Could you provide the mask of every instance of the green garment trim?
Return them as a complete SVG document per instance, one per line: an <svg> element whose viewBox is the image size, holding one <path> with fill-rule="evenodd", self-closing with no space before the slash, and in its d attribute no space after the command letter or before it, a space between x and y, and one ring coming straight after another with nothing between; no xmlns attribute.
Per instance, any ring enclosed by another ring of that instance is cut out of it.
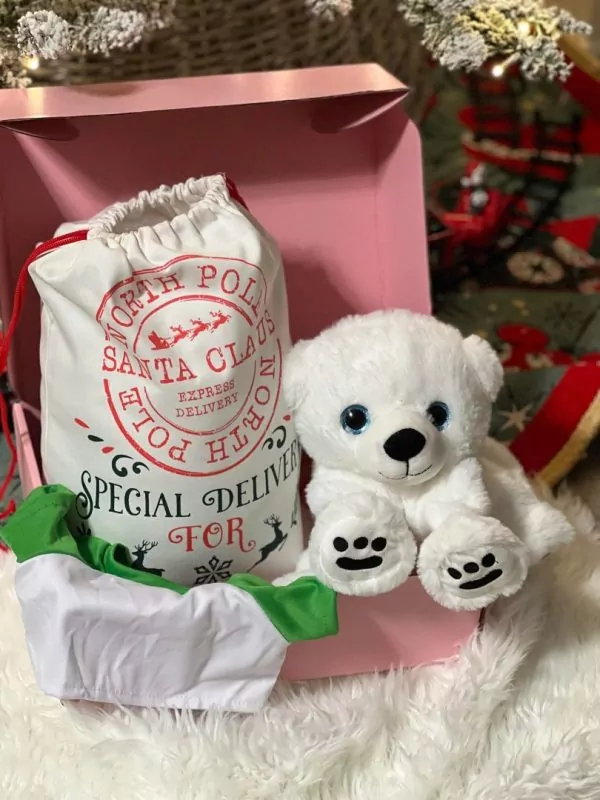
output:
<svg viewBox="0 0 600 800"><path fill-rule="evenodd" d="M336 592L324 585L314 577L303 577L286 586L274 586L257 576L246 573L241 573L231 577L227 582L251 595L284 638L289 642L310 640L338 634L337 601Z"/></svg>
<svg viewBox="0 0 600 800"><path fill-rule="evenodd" d="M1 536L14 553L18 563L46 554L70 555L99 571L142 584L172 590L184 595L188 588L164 579L153 574L137 570L131 566L132 559L126 547L119 544L112 544L94 536L74 536L69 529L67 518L74 508L77 496L62 485L45 485L32 491L0 532Z"/></svg>
<svg viewBox="0 0 600 800"><path fill-rule="evenodd" d="M156 575L132 568L131 554L124 545L109 543L95 536L73 536L66 520L75 507L76 495L62 485L45 485L32 491L0 532L0 536L13 551L19 564L46 553L75 557L95 570L144 585L185 594L191 589ZM303 577L286 586L275 587L260 577L249 574L239 574L233 576L227 583L251 595L284 638L289 642L309 640L337 634L338 626L336 593L313 577Z"/></svg>

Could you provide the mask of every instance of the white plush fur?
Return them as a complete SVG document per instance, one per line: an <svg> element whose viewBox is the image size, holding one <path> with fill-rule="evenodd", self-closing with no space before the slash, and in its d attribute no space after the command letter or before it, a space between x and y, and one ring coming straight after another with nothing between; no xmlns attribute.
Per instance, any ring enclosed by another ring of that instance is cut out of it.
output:
<svg viewBox="0 0 600 800"><path fill-rule="evenodd" d="M417 563L418 573L425 588L432 597L448 608L475 609L487 606L499 596L511 596L522 586L530 567L571 539L573 532L572 526L561 512L537 496L518 463L505 447L488 438L481 447L480 460L484 481L490 500L490 517L472 513L449 516L438 532L426 538L420 548ZM485 579L500 569L503 574L480 588L460 589L466 581ZM469 563L478 565L479 569L472 575L463 568ZM462 573L459 580L451 576L449 569ZM487 567L485 559L491 556L492 563Z"/></svg>
<svg viewBox="0 0 600 800"><path fill-rule="evenodd" d="M487 435L491 416L491 401L500 384L501 367L486 342L473 346L475 339L465 340L457 330L428 316L401 310L386 310L360 316L346 317L310 341L297 344L286 359L284 371L284 389L289 406L295 413L296 425L304 448L316 464L379 480L384 472L392 481L401 477L404 487L422 482L407 475L404 465L392 463L381 449L382 441L398 429L414 426L427 438L427 447L411 464L411 472L416 473L431 465L426 481L446 464L453 465L464 458L476 454L477 447ZM366 406L372 414L372 424L365 433L352 439L340 427L340 412L354 402ZM426 408L434 401L444 401L451 410L451 422L441 439L426 418Z"/></svg>
<svg viewBox="0 0 600 800"><path fill-rule="evenodd" d="M390 590L394 575L399 582L412 571L410 538L424 542L417 569L425 588L440 603L454 609L484 608L498 597L513 594L523 583L528 567L573 535L567 522L534 497L520 468L507 456L490 456L487 438L492 403L502 383L502 366L489 344L475 335L464 339L457 330L432 318L401 309L345 318L309 342L299 342L288 357L284 370L284 392L294 413L300 440L315 466L306 499L317 522L304 563L326 582L335 572L335 589L350 594L375 594ZM344 408L360 408L368 421L358 432L344 425ZM530 526L514 506L522 495L526 507L535 506L535 516L551 526ZM383 510L378 527L371 511L364 515L362 536L357 505L368 509L375 496ZM441 402L449 410L447 424L438 424L430 409ZM348 529L343 552L336 552L334 530ZM388 541L381 559L373 552L372 541ZM407 437L419 440L416 447L391 444ZM395 512L398 528L389 527ZM501 476L506 466L511 479ZM340 563L350 564L345 575Z"/></svg>
<svg viewBox="0 0 600 800"><path fill-rule="evenodd" d="M354 800L596 800L600 795L600 547L592 537L590 514L575 504L567 508L580 531L574 542L533 569L524 590L488 609L483 630L456 659L445 664L386 675L373 675L278 688L266 709L255 717L200 715L193 718L160 712L138 712L67 707L42 695L34 685L14 591L12 557L0 556L0 797L16 800Z"/></svg>

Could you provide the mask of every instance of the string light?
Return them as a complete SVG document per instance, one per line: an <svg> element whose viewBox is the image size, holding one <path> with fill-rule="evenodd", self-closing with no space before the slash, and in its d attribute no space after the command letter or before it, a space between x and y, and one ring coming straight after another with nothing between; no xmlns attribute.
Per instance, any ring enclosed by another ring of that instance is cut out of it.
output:
<svg viewBox="0 0 600 800"><path fill-rule="evenodd" d="M527 21L523 20L518 23L517 28L518 34L524 37L531 35L533 27L531 23Z"/></svg>
<svg viewBox="0 0 600 800"><path fill-rule="evenodd" d="M517 33L524 43L527 47L535 38L535 26L532 22L525 20L520 20L517 24ZM518 53L514 53L503 61L492 66L491 73L493 77L498 79L503 77L508 67L520 59Z"/></svg>
<svg viewBox="0 0 600 800"><path fill-rule="evenodd" d="M492 67L491 72L492 76L496 78L501 78L505 73L508 67L514 63L519 60L519 54L514 53L504 61L500 63L496 64Z"/></svg>
<svg viewBox="0 0 600 800"><path fill-rule="evenodd" d="M25 68L30 71L34 71L40 68L40 59L36 56L31 57L26 57L22 59L22 63Z"/></svg>

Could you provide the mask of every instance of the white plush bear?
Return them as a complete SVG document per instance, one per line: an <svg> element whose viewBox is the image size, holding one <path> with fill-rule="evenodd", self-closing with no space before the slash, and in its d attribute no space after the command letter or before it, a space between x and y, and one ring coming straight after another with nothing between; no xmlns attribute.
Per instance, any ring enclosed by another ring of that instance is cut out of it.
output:
<svg viewBox="0 0 600 800"><path fill-rule="evenodd" d="M491 346L476 335L463 339L457 330L430 317L398 309L345 318L312 340L299 342L289 354L284 369L284 393L294 416L301 443L315 465L306 500L316 520L308 548L301 558L297 571L313 573L342 594L370 595L389 591L404 581L416 568L425 589L440 603L453 609L483 608L499 596L508 596L520 588L530 566L572 536L572 530L562 514L536 498L520 467L504 448L486 440L493 402L502 384L502 367Z"/></svg>

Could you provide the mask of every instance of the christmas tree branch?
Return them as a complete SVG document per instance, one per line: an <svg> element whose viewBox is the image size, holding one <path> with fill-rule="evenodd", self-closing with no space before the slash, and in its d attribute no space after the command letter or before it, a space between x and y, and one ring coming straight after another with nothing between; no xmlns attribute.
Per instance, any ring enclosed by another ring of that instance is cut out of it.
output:
<svg viewBox="0 0 600 800"><path fill-rule="evenodd" d="M94 53L108 56L112 51L131 49L147 34L168 24L171 19L173 0L104 0L97 2L85 0L0 0L0 83L9 87L29 85L28 72L23 65L23 59L44 59L51 60L74 54Z"/></svg>
<svg viewBox="0 0 600 800"><path fill-rule="evenodd" d="M502 58L505 63L519 63L525 78L537 79L542 77L565 80L569 73L569 65L559 45L561 35L574 33L588 35L592 29L585 23L577 21L570 13L555 7L546 7L541 0L398 0L398 10L412 26L420 26L423 34L422 43L441 65L451 70L476 70L490 59ZM313 13L331 19L336 14L349 15L352 11L352 0L305 0L306 5ZM357 10L361 0L353 0ZM497 64L496 70L504 68Z"/></svg>
<svg viewBox="0 0 600 800"><path fill-rule="evenodd" d="M545 7L540 0L398 0L398 10L410 25L421 27L423 44L441 65L451 70L476 70L489 59L503 59L494 68L498 74L511 63L518 63L527 78L565 79L569 73L569 65L560 46L560 38L565 34L590 34L590 28L567 12L554 7ZM170 23L177 0L0 0L0 86L23 86L28 84L28 74L23 65L23 57L51 60L73 54L97 53L107 56L114 51L130 49L149 33ZM362 0L296 0L317 17L331 23L342 17L352 18ZM195 0L199 3L218 2L226 3L230 0Z"/></svg>
<svg viewBox="0 0 600 800"><path fill-rule="evenodd" d="M555 7L546 7L538 0L400 0L399 9L410 24L422 26L424 45L441 65L451 70L474 70L490 59L503 59L505 63L497 65L495 74L499 74L510 63L518 63L525 77L532 79L544 78L565 80L571 70L559 45L561 35L574 33L588 35L592 30L587 23L579 22L569 13Z"/></svg>

